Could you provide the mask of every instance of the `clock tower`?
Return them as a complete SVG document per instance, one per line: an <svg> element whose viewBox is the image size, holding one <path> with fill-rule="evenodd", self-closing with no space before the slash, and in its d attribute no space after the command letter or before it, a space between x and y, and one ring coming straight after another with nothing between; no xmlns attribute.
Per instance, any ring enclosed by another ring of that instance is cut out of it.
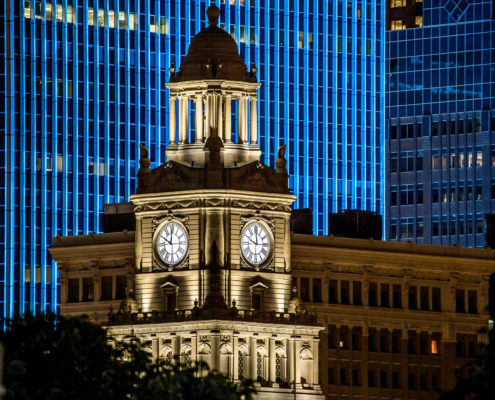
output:
<svg viewBox="0 0 495 400"><path fill-rule="evenodd" d="M203 360L235 381L250 378L257 382L258 398L289 399L322 399L319 383L318 361L319 327L314 317L301 309L292 288L290 244L290 212L295 196L289 193L284 146L279 149L275 169L261 163L257 137L257 91L259 87L254 66L248 71L231 36L217 26L220 10L212 4L207 11L209 25L195 36L178 71L170 67L169 97L170 123L166 163L151 170L148 150L142 144L137 193L131 197L136 221L132 265L128 267L127 297L117 310L111 312L106 323L109 334L117 338L132 334L147 341L154 356L169 358L180 356L182 361ZM64 272L64 260L58 259ZM56 259L58 251L51 251ZM237 124L236 135L232 129Z"/></svg>

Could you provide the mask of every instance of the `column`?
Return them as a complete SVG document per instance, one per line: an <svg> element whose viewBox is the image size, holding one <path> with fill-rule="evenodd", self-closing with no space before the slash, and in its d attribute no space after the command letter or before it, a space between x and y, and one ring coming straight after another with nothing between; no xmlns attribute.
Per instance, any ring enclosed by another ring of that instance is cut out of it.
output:
<svg viewBox="0 0 495 400"><path fill-rule="evenodd" d="M184 143L188 143L188 117L189 119L188 109L189 99L186 97L184 97L183 100L184 105L183 106L184 110L183 115L184 122L183 123L183 141Z"/></svg>
<svg viewBox="0 0 495 400"><path fill-rule="evenodd" d="M315 339L314 338L312 346L313 354L313 361L312 359L313 367L313 372L312 385L316 385L319 384L319 340Z"/></svg>
<svg viewBox="0 0 495 400"><path fill-rule="evenodd" d="M244 134L243 130L244 124L243 125L244 115L243 99L241 96L238 100L238 143L243 143L244 141Z"/></svg>
<svg viewBox="0 0 495 400"><path fill-rule="evenodd" d="M217 109L218 107L217 114L217 119L218 135L223 141L224 139L223 127L223 123L222 106L223 100L221 95L219 95L217 100Z"/></svg>
<svg viewBox="0 0 495 400"><path fill-rule="evenodd" d="M275 339L270 337L269 342L269 375L268 379L271 384L275 383L276 381L276 364L275 343Z"/></svg>
<svg viewBox="0 0 495 400"><path fill-rule="evenodd" d="M232 379L237 382L239 374L238 368L239 362L238 355L239 351L238 344L238 337L235 333L233 336L233 363L231 371L232 371Z"/></svg>
<svg viewBox="0 0 495 400"><path fill-rule="evenodd" d="M248 107L248 102L246 97L243 97L242 101L243 115L242 122L243 130L242 128L243 134L243 140L244 142L248 142L248 111L247 113Z"/></svg>
<svg viewBox="0 0 495 400"><path fill-rule="evenodd" d="M231 102L232 98L230 95L226 95L228 96L225 96L225 118L224 135L226 143L231 141L231 130L232 132L231 125Z"/></svg>
<svg viewBox="0 0 495 400"><path fill-rule="evenodd" d="M211 332L211 359L212 365L209 366L213 370L220 370L220 334L217 330L217 332Z"/></svg>
<svg viewBox="0 0 495 400"><path fill-rule="evenodd" d="M257 377L257 346L256 337L251 337L250 356L251 354L250 365L250 378L254 381L256 381Z"/></svg>
<svg viewBox="0 0 495 400"><path fill-rule="evenodd" d="M295 354L294 350L295 346L295 342L293 338L289 338L287 344L288 354L287 361L288 365L287 372L287 378L288 382L291 387L295 384L294 379L295 381Z"/></svg>
<svg viewBox="0 0 495 400"><path fill-rule="evenodd" d="M196 142L203 142L203 101L202 96L200 93L196 98L195 102L196 108L195 122Z"/></svg>
<svg viewBox="0 0 495 400"><path fill-rule="evenodd" d="M170 109L169 110L169 132L170 144L175 146L176 142L176 98L171 96L169 98Z"/></svg>
<svg viewBox="0 0 495 400"><path fill-rule="evenodd" d="M255 97L251 97L250 100L251 105L250 130L250 143L253 144L257 144L257 98Z"/></svg>

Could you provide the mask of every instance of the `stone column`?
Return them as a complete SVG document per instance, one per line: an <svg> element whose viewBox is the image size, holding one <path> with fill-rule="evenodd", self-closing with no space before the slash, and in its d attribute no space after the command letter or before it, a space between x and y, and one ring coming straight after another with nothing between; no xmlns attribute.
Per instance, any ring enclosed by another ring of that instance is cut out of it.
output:
<svg viewBox="0 0 495 400"><path fill-rule="evenodd" d="M235 333L233 336L233 358L232 375L232 379L235 381L239 380L238 379L239 373L238 369L239 361L238 355L239 351L238 342L238 337Z"/></svg>
<svg viewBox="0 0 495 400"><path fill-rule="evenodd" d="M188 143L188 101L189 101L187 97L181 97L180 100L180 106L179 115L180 119L179 138L179 142L182 143Z"/></svg>
<svg viewBox="0 0 495 400"><path fill-rule="evenodd" d="M250 130L250 143L253 144L257 144L257 98L255 97L251 97L250 100L251 105Z"/></svg>
<svg viewBox="0 0 495 400"><path fill-rule="evenodd" d="M319 384L319 340L315 339L314 338L312 346L313 350L313 361L312 359L313 365L313 370L312 385L316 385Z"/></svg>
<svg viewBox="0 0 495 400"><path fill-rule="evenodd" d="M243 97L242 99L243 117L242 121L243 129L243 141L247 143L248 141L248 102L246 97Z"/></svg>
<svg viewBox="0 0 495 400"><path fill-rule="evenodd" d="M291 386L296 383L295 382L295 362L296 364L295 357L295 342L294 338L289 338L288 341L287 351L288 355L287 360L288 365L287 372L287 378L288 382Z"/></svg>
<svg viewBox="0 0 495 400"><path fill-rule="evenodd" d="M243 102L243 97L238 98L238 143L242 143L245 141L244 136L244 109L243 105L244 101Z"/></svg>
<svg viewBox="0 0 495 400"><path fill-rule="evenodd" d="M223 141L224 139L223 127L223 123L222 106L223 100L221 95L220 95L218 96L217 97L217 119L218 135Z"/></svg>
<svg viewBox="0 0 495 400"><path fill-rule="evenodd" d="M202 96L200 93L196 98L195 102L196 106L195 124L196 138L196 142L203 142L203 101Z"/></svg>
<svg viewBox="0 0 495 400"><path fill-rule="evenodd" d="M224 135L226 143L231 141L231 133L232 129L231 124L231 102L232 98L231 95L226 95L228 96L225 96L225 118Z"/></svg>
<svg viewBox="0 0 495 400"><path fill-rule="evenodd" d="M276 364L275 343L275 339L270 337L269 342L269 374L268 381L272 384L276 382Z"/></svg>
<svg viewBox="0 0 495 400"><path fill-rule="evenodd" d="M170 109L169 112L169 130L170 144L172 145L176 145L176 98L171 96L169 98Z"/></svg>
<svg viewBox="0 0 495 400"><path fill-rule="evenodd" d="M212 365L209 366L213 370L220 370L220 334L217 330L217 332L212 332L211 335L211 359Z"/></svg>
<svg viewBox="0 0 495 400"><path fill-rule="evenodd" d="M250 363L250 378L254 381L256 381L257 377L257 344L256 337L250 337L251 341L250 352L251 356Z"/></svg>

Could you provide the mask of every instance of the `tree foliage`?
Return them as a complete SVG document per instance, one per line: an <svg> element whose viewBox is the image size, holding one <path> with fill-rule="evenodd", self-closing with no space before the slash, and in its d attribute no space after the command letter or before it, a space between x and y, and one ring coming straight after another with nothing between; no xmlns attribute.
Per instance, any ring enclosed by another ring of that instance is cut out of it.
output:
<svg viewBox="0 0 495 400"><path fill-rule="evenodd" d="M205 364L197 363L188 366L179 364L177 360L172 365L162 360L154 361L138 340L113 341L108 338L104 329L91 323L85 318L66 318L54 314L18 315L8 322L6 331L0 333L0 340L5 346L4 373L4 380L7 392L4 400L67 400L121 400L126 399L133 400L150 399L170 400L217 399L233 400L250 399L254 391L251 381L236 385L223 375L215 371L209 371Z"/></svg>
<svg viewBox="0 0 495 400"><path fill-rule="evenodd" d="M495 398L495 330L488 331L489 339L488 345L484 346L472 361L457 371L457 382L455 388L448 392L442 394L439 400L482 400Z"/></svg>

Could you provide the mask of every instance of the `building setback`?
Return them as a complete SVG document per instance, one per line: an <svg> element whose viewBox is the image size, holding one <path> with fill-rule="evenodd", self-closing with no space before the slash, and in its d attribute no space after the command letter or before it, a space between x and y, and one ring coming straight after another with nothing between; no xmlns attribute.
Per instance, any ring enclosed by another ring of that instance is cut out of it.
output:
<svg viewBox="0 0 495 400"><path fill-rule="evenodd" d="M387 158L386 237L391 240L474 247L484 247L484 214L493 213L495 205L495 50L495 4L491 1L419 1L393 0L388 3L387 20L387 97L386 120L387 131L386 150Z"/></svg>
<svg viewBox="0 0 495 400"><path fill-rule="evenodd" d="M11 316L14 311L58 310L57 264L49 260L46 250L52 236L85 234L101 231L102 204L127 201L136 186L140 142L150 149L153 168L165 162L170 111L164 84L170 79L170 68L180 65L191 37L205 25L206 1L104 1L90 0L83 2L9 1L0 4L1 115L5 124L1 125L0 162L0 242L2 249L0 284L0 315ZM220 24L235 38L243 58L263 84L257 106L259 142L265 164L274 166L276 149L286 142L291 191L298 196L294 207L314 208L314 233L327 234L328 213L355 207L384 213L382 168L384 135L385 13L384 1L270 1L217 1L222 11ZM190 134L194 136L193 105L190 110ZM232 137L238 138L237 120L232 120Z"/></svg>

